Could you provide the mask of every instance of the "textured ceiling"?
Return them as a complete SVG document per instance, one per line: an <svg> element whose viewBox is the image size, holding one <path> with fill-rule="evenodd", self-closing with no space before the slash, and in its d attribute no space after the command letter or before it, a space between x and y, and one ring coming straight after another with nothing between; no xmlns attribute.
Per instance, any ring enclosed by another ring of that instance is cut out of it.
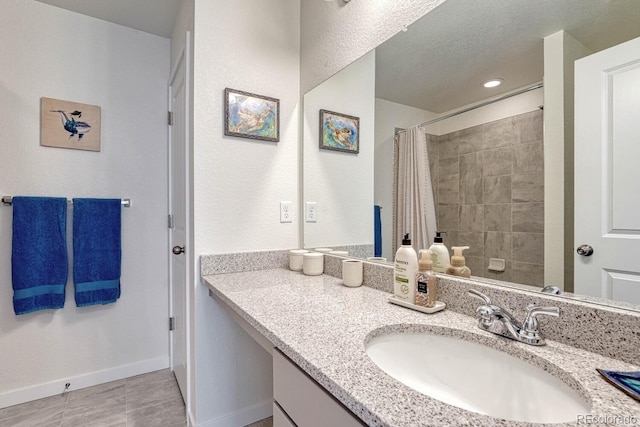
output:
<svg viewBox="0 0 640 427"><path fill-rule="evenodd" d="M588 48L595 52L636 37L640 37L640 1L636 0L481 0L448 0L407 28L408 32L401 32L376 49L376 97L439 113L447 111L543 80L543 38L563 29ZM494 77L504 79L504 85L490 90L482 88L482 82Z"/></svg>
<svg viewBox="0 0 640 427"><path fill-rule="evenodd" d="M541 81L543 77L543 38L563 29L593 51L598 51L635 37L640 37L640 0L448 0L408 27L408 32L401 32L376 49L376 96L388 100L438 113L446 111ZM54 6L169 38L182 0L36 0ZM480 83L495 77L504 79L504 85L490 90L484 89Z"/></svg>
<svg viewBox="0 0 640 427"><path fill-rule="evenodd" d="M44 3L82 14L157 35L170 39L173 26L179 10L182 0L36 0Z"/></svg>

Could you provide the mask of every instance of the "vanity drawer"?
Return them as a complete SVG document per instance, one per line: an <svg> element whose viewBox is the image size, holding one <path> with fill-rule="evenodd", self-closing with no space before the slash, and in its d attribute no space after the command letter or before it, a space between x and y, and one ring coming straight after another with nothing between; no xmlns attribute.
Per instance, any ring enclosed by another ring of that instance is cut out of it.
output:
<svg viewBox="0 0 640 427"><path fill-rule="evenodd" d="M324 389L293 363L277 349L273 353L273 371L274 399L298 427L324 427L329 426L352 427L360 427L364 424Z"/></svg>

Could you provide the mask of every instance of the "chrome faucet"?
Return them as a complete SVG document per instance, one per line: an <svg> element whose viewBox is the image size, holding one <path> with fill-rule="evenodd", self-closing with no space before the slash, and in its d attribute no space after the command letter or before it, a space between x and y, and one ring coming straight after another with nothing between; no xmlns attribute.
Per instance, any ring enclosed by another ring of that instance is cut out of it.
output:
<svg viewBox="0 0 640 427"><path fill-rule="evenodd" d="M540 329L537 316L542 315L549 315L558 317L561 310L557 307L540 307L529 304L526 317L520 326L516 318L506 310L498 306L492 304L490 298L478 291L470 288L469 293L470 295L483 301L483 304L477 307L476 312L479 316L479 320L478 327L489 332L532 345L545 345L545 341L540 334Z"/></svg>

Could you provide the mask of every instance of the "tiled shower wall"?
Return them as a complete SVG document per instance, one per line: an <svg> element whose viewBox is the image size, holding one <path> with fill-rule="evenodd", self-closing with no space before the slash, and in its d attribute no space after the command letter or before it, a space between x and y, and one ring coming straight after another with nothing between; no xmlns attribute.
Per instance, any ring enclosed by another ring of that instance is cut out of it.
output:
<svg viewBox="0 0 640 427"><path fill-rule="evenodd" d="M446 246L470 246L465 252L466 261L473 275L533 285L543 285L544 275L544 240L543 111L538 110L439 136L428 135L428 144L438 219L438 230L446 232L444 237ZM506 261L505 272L491 272L487 269L490 258L500 258Z"/></svg>

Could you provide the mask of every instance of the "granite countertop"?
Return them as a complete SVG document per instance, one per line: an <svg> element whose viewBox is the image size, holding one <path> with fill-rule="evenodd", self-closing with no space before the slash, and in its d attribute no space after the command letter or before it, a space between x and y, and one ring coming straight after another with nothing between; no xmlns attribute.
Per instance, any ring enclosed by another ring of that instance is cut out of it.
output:
<svg viewBox="0 0 640 427"><path fill-rule="evenodd" d="M395 380L378 368L365 353L365 343L374 336L390 332L430 332L467 339L501 350L541 367L562 379L590 402L593 414L602 425L606 417L627 417L627 424L640 424L640 403L604 381L594 368L622 371L639 371L640 367L552 341L541 347L531 346L496 336L477 328L477 319L448 310L432 314L425 314L387 303L387 293L364 286L353 288L343 287L341 279L326 275L310 276L284 269L267 270L204 276L203 280L215 296L222 300L369 426L530 426L534 424L502 420L454 407L422 394ZM553 425L577 425L577 423Z"/></svg>

